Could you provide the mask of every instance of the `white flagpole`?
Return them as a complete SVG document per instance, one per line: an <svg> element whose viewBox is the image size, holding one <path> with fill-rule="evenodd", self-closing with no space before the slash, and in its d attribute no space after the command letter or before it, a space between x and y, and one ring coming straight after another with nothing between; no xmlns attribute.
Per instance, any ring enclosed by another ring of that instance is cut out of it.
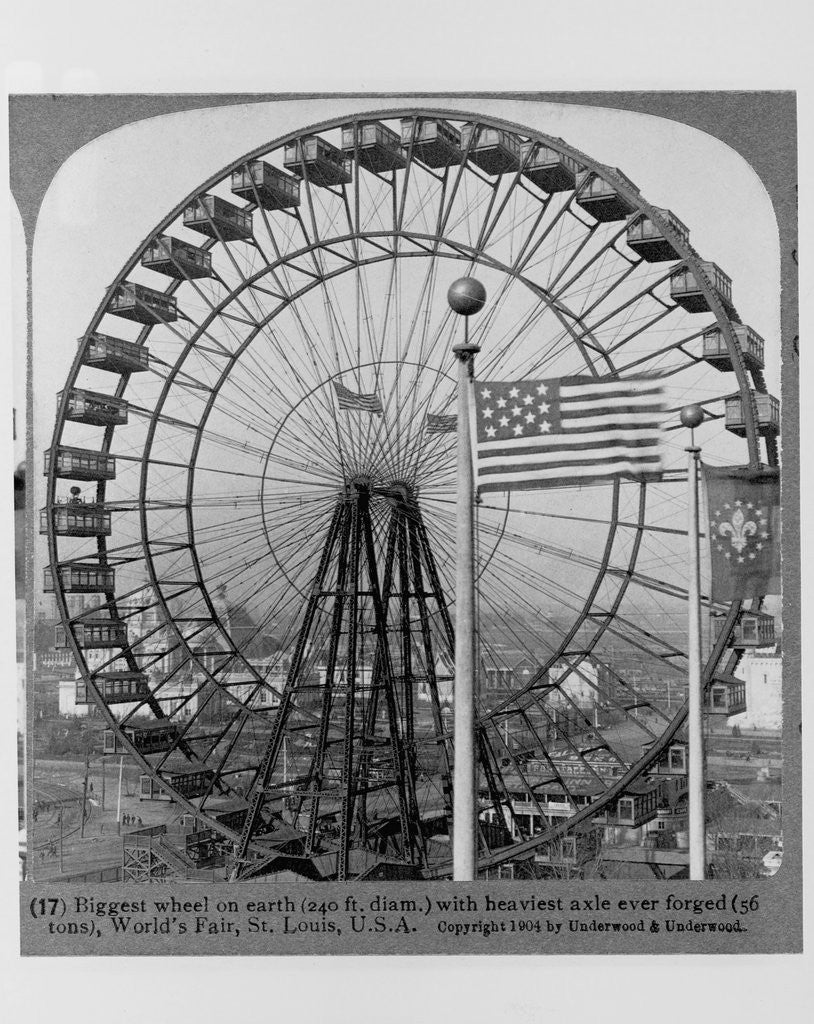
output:
<svg viewBox="0 0 814 1024"><path fill-rule="evenodd" d="M694 429L704 420L703 410L698 405L690 405L681 410L681 423L691 431L690 446L685 449L688 454L688 545L689 567L688 594L688 730L689 762L688 766L689 836L689 876L692 881L705 879L706 855L706 838L704 800L705 793L702 715L700 574L698 479L701 448L695 445Z"/></svg>
<svg viewBox="0 0 814 1024"><path fill-rule="evenodd" d="M475 632L474 531L473 527L474 481L470 419L470 393L474 376L474 357L480 348L468 341L468 317L483 308L486 296L483 286L473 278L463 278L453 283L448 292L448 302L453 311L465 317L465 335L463 344L452 348L458 360L457 440L456 616L454 690L454 780L453 803L453 881L474 881L477 877L477 779L475 749Z"/></svg>

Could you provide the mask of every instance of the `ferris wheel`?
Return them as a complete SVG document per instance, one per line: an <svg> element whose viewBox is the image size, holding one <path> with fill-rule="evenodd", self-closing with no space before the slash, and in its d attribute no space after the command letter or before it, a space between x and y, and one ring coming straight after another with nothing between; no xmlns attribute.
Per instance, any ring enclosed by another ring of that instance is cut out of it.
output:
<svg viewBox="0 0 814 1024"><path fill-rule="evenodd" d="M699 401L707 416L698 433L707 462L776 464L780 412L763 379L763 340L737 313L726 273L697 254L677 214L649 204L629 178L558 139L489 117L407 108L311 126L241 157L172 209L116 276L86 330L58 402L42 520L50 557L44 580L62 616L60 644L71 649L78 665L77 700L97 705L107 724L106 749L134 759L149 790L161 789L195 818L199 863L220 855L233 879L293 869L313 878L449 876L452 820L455 476L455 345L464 328L445 302L449 283L472 273L487 288L488 304L470 326L482 379L659 376L676 426L681 406ZM481 871L554 863L563 843L680 798L686 685L685 440L668 429L666 471L656 483L625 480L483 496L476 508L478 635L477 741ZM710 713L734 713L743 697L733 670L745 644L744 613L768 629L759 598L747 608L707 604L705 680Z"/></svg>

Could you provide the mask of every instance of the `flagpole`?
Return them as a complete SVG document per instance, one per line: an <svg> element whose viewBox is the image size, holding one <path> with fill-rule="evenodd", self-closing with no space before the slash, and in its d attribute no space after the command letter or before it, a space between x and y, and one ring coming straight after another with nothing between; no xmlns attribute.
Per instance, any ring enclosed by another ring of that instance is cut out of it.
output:
<svg viewBox="0 0 814 1024"><path fill-rule="evenodd" d="M452 311L464 317L464 344L454 346L453 350L458 362L457 434L456 579L455 603L456 611L454 690L454 779L453 802L453 880L472 881L477 878L477 778L475 752L475 581L473 512L475 487L470 426L470 393L474 376L474 358L480 347L469 342L468 318L482 308L486 299L485 289L475 278L467 277L456 281L448 288L448 301Z"/></svg>
<svg viewBox="0 0 814 1024"><path fill-rule="evenodd" d="M706 853L706 840L704 799L705 793L702 715L700 567L698 479L701 448L695 444L695 430L703 421L705 415L699 405L688 405L680 411L681 424L690 429L690 444L685 450L688 454L688 545L689 567L688 596L688 729L689 759L688 769L689 833L689 876L692 881L705 879Z"/></svg>

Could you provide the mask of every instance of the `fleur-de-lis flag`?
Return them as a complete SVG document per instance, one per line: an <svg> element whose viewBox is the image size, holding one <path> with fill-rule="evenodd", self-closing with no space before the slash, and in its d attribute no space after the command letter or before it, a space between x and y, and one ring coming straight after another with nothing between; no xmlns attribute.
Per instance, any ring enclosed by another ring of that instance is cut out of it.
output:
<svg viewBox="0 0 814 1024"><path fill-rule="evenodd" d="M708 531L711 559L711 600L721 602L780 593L780 507L778 470L771 468L728 467L718 468L703 465L708 505Z"/></svg>

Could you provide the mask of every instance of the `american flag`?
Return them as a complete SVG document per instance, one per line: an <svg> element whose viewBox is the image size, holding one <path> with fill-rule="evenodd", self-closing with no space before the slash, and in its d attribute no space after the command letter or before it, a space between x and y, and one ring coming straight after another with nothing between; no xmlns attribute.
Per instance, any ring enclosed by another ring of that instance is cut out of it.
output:
<svg viewBox="0 0 814 1024"><path fill-rule="evenodd" d="M587 483L619 475L634 477L657 476L661 470L660 433L664 408L660 384L653 379L598 380L586 376L544 380L482 381L475 383L477 431L477 483L480 491L566 486L575 483Z"/></svg>
<svg viewBox="0 0 814 1024"><path fill-rule="evenodd" d="M431 434L454 433L457 429L457 414L428 413L426 420L426 433Z"/></svg>
<svg viewBox="0 0 814 1024"><path fill-rule="evenodd" d="M335 381L334 386L340 410L362 411L381 415L383 411L382 403L377 393L363 394L355 393L340 383Z"/></svg>

